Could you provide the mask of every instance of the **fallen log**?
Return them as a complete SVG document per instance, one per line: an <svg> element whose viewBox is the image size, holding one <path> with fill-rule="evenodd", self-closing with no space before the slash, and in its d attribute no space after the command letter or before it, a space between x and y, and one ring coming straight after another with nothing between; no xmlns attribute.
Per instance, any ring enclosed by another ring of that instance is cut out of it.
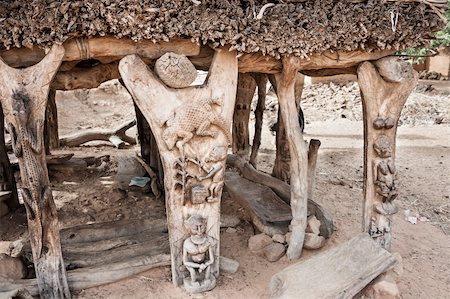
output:
<svg viewBox="0 0 450 299"><path fill-rule="evenodd" d="M249 163L242 158L236 155L228 155L227 160L228 165L237 169L243 177L249 180L266 186L270 188L284 201L289 204L290 202L290 186L286 183L268 174L257 170ZM311 199L308 199L307 207L308 211L308 215L315 215L317 219L321 222L320 231L320 235L326 238L330 237L334 230L334 224L331 216L322 206Z"/></svg>
<svg viewBox="0 0 450 299"><path fill-rule="evenodd" d="M60 138L60 145L70 147L76 147L87 142L97 140L109 141L117 148L121 149L125 146L125 142L131 145L136 144L136 138L126 135L126 131L136 125L136 120L130 120L120 125L114 129L97 129L87 130L68 136Z"/></svg>
<svg viewBox="0 0 450 299"><path fill-rule="evenodd" d="M269 288L269 297L273 299L290 298L298 298L300 293L302 299L329 298L351 298L359 292L375 278L382 273L393 267L398 262L396 258L372 240L370 236L366 233L362 233L343 244L339 245L312 257L308 260L297 263L286 268L272 277Z"/></svg>
<svg viewBox="0 0 450 299"><path fill-rule="evenodd" d="M119 281L126 278L149 270L153 268L164 266L169 266L171 261L170 254L157 254L159 255L149 256L146 255L111 264L102 265L98 266L67 271L67 279L71 291L77 291L88 288L94 287ZM39 293L36 279L23 279L25 280L13 281L0 281L0 297L5 293L12 292L18 290L26 290L33 296L37 296Z"/></svg>

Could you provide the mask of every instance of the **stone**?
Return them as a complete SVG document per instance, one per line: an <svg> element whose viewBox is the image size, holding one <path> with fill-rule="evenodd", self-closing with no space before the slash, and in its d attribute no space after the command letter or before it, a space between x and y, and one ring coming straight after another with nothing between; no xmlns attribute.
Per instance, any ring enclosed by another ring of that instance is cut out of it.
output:
<svg viewBox="0 0 450 299"><path fill-rule="evenodd" d="M0 280L4 279L15 280L22 279L25 275L25 268L22 262L19 258L14 258L5 254L0 254Z"/></svg>
<svg viewBox="0 0 450 299"><path fill-rule="evenodd" d="M175 88L184 88L189 86L195 80L197 76L197 72L195 67L185 55L178 54L170 52L165 54L158 59L155 64L155 71L158 76L167 86Z"/></svg>
<svg viewBox="0 0 450 299"><path fill-rule="evenodd" d="M239 225L241 220L240 219L240 218L234 215L226 214L221 214L220 222L220 226L223 227L235 227Z"/></svg>
<svg viewBox="0 0 450 299"><path fill-rule="evenodd" d="M325 238L321 236L314 234L310 233L306 233L303 247L306 249L308 249L312 250L321 248L324 244L325 242Z"/></svg>
<svg viewBox="0 0 450 299"><path fill-rule="evenodd" d="M319 235L320 233L320 227L321 223L314 215L309 217L307 222L306 233L312 233L316 235Z"/></svg>
<svg viewBox="0 0 450 299"><path fill-rule="evenodd" d="M2 217L8 214L9 212L8 206L3 202L0 202L0 217Z"/></svg>
<svg viewBox="0 0 450 299"><path fill-rule="evenodd" d="M236 229L232 227L228 227L226 230L227 233L235 233L238 231Z"/></svg>
<svg viewBox="0 0 450 299"><path fill-rule="evenodd" d="M8 241L0 241L0 254L9 254L11 250L10 248L12 244L12 242Z"/></svg>
<svg viewBox="0 0 450 299"><path fill-rule="evenodd" d="M253 236L249 238L248 245L249 249L253 252L258 252L262 250L268 245L273 243L272 238L265 234L261 233Z"/></svg>
<svg viewBox="0 0 450 299"><path fill-rule="evenodd" d="M136 177L143 177L146 173L145 169L142 166L136 159L134 156L117 156L117 173L115 179L118 188L122 190L129 190L130 186L129 186L132 179Z"/></svg>
<svg viewBox="0 0 450 299"><path fill-rule="evenodd" d="M284 244L286 243L286 239L285 235L280 234L276 234L272 236L272 240L275 242L279 243Z"/></svg>
<svg viewBox="0 0 450 299"><path fill-rule="evenodd" d="M290 243L291 234L293 233L289 232L285 234L285 239L287 244L289 245Z"/></svg>
<svg viewBox="0 0 450 299"><path fill-rule="evenodd" d="M399 290L395 281L390 277L386 275L380 275L374 282L365 288L363 292L365 296L371 299L399 299L401 298Z"/></svg>
<svg viewBox="0 0 450 299"><path fill-rule="evenodd" d="M264 255L269 262L275 262L279 260L285 253L286 249L284 245L279 243L273 243L271 244L270 244L263 249Z"/></svg>
<svg viewBox="0 0 450 299"><path fill-rule="evenodd" d="M238 261L229 258L223 257L221 256L219 259L219 268L221 272L230 273L236 273L238 270L240 265Z"/></svg>

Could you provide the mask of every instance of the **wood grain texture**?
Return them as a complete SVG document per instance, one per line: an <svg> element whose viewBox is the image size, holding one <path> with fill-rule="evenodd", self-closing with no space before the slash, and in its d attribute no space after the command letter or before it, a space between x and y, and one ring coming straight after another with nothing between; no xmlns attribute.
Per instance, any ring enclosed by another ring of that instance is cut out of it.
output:
<svg viewBox="0 0 450 299"><path fill-rule="evenodd" d="M344 299L351 298L355 295L380 274L388 270L398 262L396 258L373 241L367 233L362 233L346 242L314 256L304 261L299 262L284 269L272 277L269 288L269 297L273 299L292 299L296 298L309 299Z"/></svg>

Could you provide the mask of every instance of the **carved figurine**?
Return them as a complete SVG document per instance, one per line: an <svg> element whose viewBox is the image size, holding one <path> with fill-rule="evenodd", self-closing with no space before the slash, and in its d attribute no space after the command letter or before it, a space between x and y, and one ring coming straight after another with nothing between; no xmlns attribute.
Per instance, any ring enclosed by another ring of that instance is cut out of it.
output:
<svg viewBox="0 0 450 299"><path fill-rule="evenodd" d="M207 226L207 222L205 218L197 214L194 214L187 219L185 223L190 235L183 243L183 264L189 272L190 277L184 279L184 286L188 292L193 293L201 292L210 290L215 287L216 279L211 272L211 265L215 264L214 249L217 243L215 239L207 235L206 230Z"/></svg>
<svg viewBox="0 0 450 299"><path fill-rule="evenodd" d="M208 202L213 202L218 200L220 192L223 187L224 165L223 161L227 158L227 147L223 146L214 146L203 161L194 161L206 174L203 176L197 176L197 180L201 181L212 178L212 181L209 188L209 195L207 199ZM208 163L212 163L212 165L208 167Z"/></svg>
<svg viewBox="0 0 450 299"><path fill-rule="evenodd" d="M375 141L373 145L373 147L378 157L383 158L389 158L391 157L393 153L392 144L389 138L385 135L380 135Z"/></svg>

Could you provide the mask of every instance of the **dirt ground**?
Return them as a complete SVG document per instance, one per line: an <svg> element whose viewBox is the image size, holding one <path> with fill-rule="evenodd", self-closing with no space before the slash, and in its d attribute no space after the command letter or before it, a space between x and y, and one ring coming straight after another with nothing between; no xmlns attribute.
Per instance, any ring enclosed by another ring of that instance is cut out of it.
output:
<svg viewBox="0 0 450 299"><path fill-rule="evenodd" d="M393 251L400 253L403 259L404 272L398 284L403 298L450 298L450 159L449 94L433 91L420 87L409 99L401 120L403 124L398 130L397 159L399 197L397 202L401 211L394 217L393 238ZM345 86L329 85L306 87L303 106L307 123L305 133L307 139L313 138L320 139L322 143L319 153L315 199L333 216L337 229L321 251L346 241L359 232L361 228L363 144L358 89L353 83ZM228 196L224 195L222 202L222 214L237 214L242 220L236 231L231 233L224 230L221 234L221 255L239 261L240 267L236 274L221 274L216 287L213 291L198 295L190 295L172 285L170 267L158 268L110 285L88 289L75 294L73 298L265 298L268 294L268 287L271 276L285 267L299 261L288 261L286 257L275 263L270 263L262 257L252 254L247 247L247 242L254 230L242 208ZM160 217L164 212L164 203L150 195L132 194L126 196L117 190L114 183L117 166L117 157L134 154L138 150L137 146L119 150L98 142L85 147L59 150L54 153L73 152L76 157L111 154L111 162L100 167L90 169L86 172L64 177L51 176L54 193L62 228L85 223L138 218ZM109 128L135 116L131 100L117 85L112 84L89 92L81 91L58 94L60 134L64 135L88 128ZM267 125L276 113L277 106L274 100L269 98L258 168L269 172L274 159L275 138L269 130ZM0 220L0 240L13 240L26 234L26 223L24 214L16 213ZM405 213L408 209L411 215L425 216L415 225L405 220ZM305 250L301 261L319 252Z"/></svg>

